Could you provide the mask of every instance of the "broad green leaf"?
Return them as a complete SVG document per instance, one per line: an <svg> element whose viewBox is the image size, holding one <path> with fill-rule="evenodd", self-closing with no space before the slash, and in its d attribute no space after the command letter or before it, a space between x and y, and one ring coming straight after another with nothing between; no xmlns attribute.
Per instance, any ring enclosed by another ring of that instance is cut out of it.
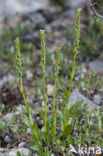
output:
<svg viewBox="0 0 103 156"><path fill-rule="evenodd" d="M64 118L63 113L59 110L57 110L57 114L60 119L60 120L64 120Z"/></svg>
<svg viewBox="0 0 103 156"><path fill-rule="evenodd" d="M16 155L18 156L22 156L21 155L19 151L18 150Z"/></svg>
<svg viewBox="0 0 103 156"><path fill-rule="evenodd" d="M73 128L71 124L67 126L66 127L64 130L63 134L67 139L68 135L72 134L71 133Z"/></svg>
<svg viewBox="0 0 103 156"><path fill-rule="evenodd" d="M30 128L31 126L30 122L26 116L22 113L21 112L21 117L23 122L26 126Z"/></svg>
<svg viewBox="0 0 103 156"><path fill-rule="evenodd" d="M51 156L51 151L49 151L49 150L46 146L43 156Z"/></svg>
<svg viewBox="0 0 103 156"><path fill-rule="evenodd" d="M73 127L70 123L70 125L67 125L64 130L60 138L63 140L69 138L67 137L71 134Z"/></svg>
<svg viewBox="0 0 103 156"><path fill-rule="evenodd" d="M51 137L49 133L47 132L43 132L42 135L43 140L44 138L45 143L49 145L50 143Z"/></svg>
<svg viewBox="0 0 103 156"><path fill-rule="evenodd" d="M40 137L39 129L36 123L35 125L31 126L31 130L32 136L33 137L35 141L40 141L41 135Z"/></svg>
<svg viewBox="0 0 103 156"><path fill-rule="evenodd" d="M39 152L40 150L39 146L33 145L31 147L32 150Z"/></svg>

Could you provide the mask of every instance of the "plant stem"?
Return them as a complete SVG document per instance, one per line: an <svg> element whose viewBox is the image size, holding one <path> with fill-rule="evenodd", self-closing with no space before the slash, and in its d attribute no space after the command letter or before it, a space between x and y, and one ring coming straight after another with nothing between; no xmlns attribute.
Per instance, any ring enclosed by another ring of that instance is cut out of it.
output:
<svg viewBox="0 0 103 156"><path fill-rule="evenodd" d="M20 91L22 95L26 109L27 112L31 123L31 126L33 126L33 122L30 112L30 108L26 100L26 99L23 87L22 73L22 63L21 58L20 47L19 38L18 38L15 40L16 44L16 65L19 79L20 85Z"/></svg>
<svg viewBox="0 0 103 156"><path fill-rule="evenodd" d="M56 91L57 85L58 77L60 66L60 54L61 48L58 48L57 52L56 61L55 74L55 81L54 85L53 98L53 111L54 115L53 124L53 143L55 143L55 139L57 124L57 110L55 104L55 102Z"/></svg>
<svg viewBox="0 0 103 156"><path fill-rule="evenodd" d="M53 124L53 143L55 143L55 137L57 124L56 117L56 111L55 102L56 88L57 81L57 77L55 77L55 81L53 95L53 111L54 115Z"/></svg>
<svg viewBox="0 0 103 156"><path fill-rule="evenodd" d="M72 87L72 83L73 81L75 68L75 64L77 53L74 54L73 64L71 76L70 81L69 91L68 94L66 106L66 125L68 121L69 107L69 103L71 91Z"/></svg>
<svg viewBox="0 0 103 156"><path fill-rule="evenodd" d="M76 58L79 50L79 46L80 34L80 19L81 9L79 9L77 10L76 23L75 33L74 46L74 57L73 61L72 72L70 72L70 85L67 97L66 102L66 113L65 111L66 115L65 126L67 126L68 122L69 111L69 107L70 95L72 87L73 77L74 79L75 66Z"/></svg>
<svg viewBox="0 0 103 156"><path fill-rule="evenodd" d="M31 122L31 126L33 126L33 122L30 111L30 108L26 100L25 93L24 92L22 79L21 77L20 82L20 89L24 102L26 109L27 112L30 120Z"/></svg>
<svg viewBox="0 0 103 156"><path fill-rule="evenodd" d="M45 109L45 131L47 128L47 105L46 98L45 85L45 72L43 72L43 93L44 97Z"/></svg>
<svg viewBox="0 0 103 156"><path fill-rule="evenodd" d="M46 55L45 42L45 36L44 35L45 31L44 30L40 30L41 36L41 49L42 53L41 58L42 63L43 77L43 92L45 107L45 119L44 123L45 131L47 131L47 103L46 97L46 93L45 89L46 91L45 82L45 71L46 59Z"/></svg>
<svg viewBox="0 0 103 156"><path fill-rule="evenodd" d="M60 54L61 48L59 47L57 51L56 61L55 74L55 81L54 85L53 98L53 111L55 111L55 103L56 89L57 85L58 77L60 66Z"/></svg>

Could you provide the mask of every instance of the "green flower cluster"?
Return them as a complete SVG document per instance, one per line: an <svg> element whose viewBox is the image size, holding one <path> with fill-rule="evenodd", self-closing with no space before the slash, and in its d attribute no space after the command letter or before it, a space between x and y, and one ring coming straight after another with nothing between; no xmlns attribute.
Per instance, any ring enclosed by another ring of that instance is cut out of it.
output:
<svg viewBox="0 0 103 156"><path fill-rule="evenodd" d="M75 34L74 47L75 47L74 52L75 53L77 54L79 49L80 35L80 19L81 9L78 9L77 13L76 22Z"/></svg>
<svg viewBox="0 0 103 156"><path fill-rule="evenodd" d="M15 41L16 45L16 66L19 78L20 77L22 77L22 63L21 59L20 46L19 39L18 37Z"/></svg>
<svg viewBox="0 0 103 156"><path fill-rule="evenodd" d="M45 44L45 35L44 37L45 30L40 30L41 38L41 51L42 51L41 55L41 59L43 72L45 72L46 59L46 55Z"/></svg>

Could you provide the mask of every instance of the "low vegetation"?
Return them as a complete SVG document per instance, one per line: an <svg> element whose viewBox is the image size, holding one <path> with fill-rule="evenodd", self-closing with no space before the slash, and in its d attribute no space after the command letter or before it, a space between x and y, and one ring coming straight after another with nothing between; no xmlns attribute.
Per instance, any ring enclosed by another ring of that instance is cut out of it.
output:
<svg viewBox="0 0 103 156"><path fill-rule="evenodd" d="M94 112L94 110L88 106L88 102L84 105L83 101L77 102L74 106L70 107L70 97L75 70L75 68L76 58L79 52L80 32L80 19L81 9L78 9L77 13L76 22L74 41L73 62L72 69L73 70L68 72L70 78L69 91L67 88L63 87L62 88L64 95L64 100L62 104L56 103L56 99L57 89L59 79L59 75L61 60L61 50L60 46L57 50L56 56L55 71L54 79L53 102L52 109L51 113L49 113L48 106L48 101L46 93L46 60L47 56L45 44L45 32L44 30L40 30L41 38L41 64L43 75L42 79L43 89L43 98L42 105L39 109L40 116L43 122L43 127L39 128L37 123L34 123L31 112L31 107L29 103L27 102L25 94L23 87L23 79L22 60L21 56L19 38L16 39L16 65L18 74L18 78L20 91L24 100L24 102L26 109L26 113L24 113L22 109L21 112L21 118L27 128L28 126L31 130L31 134L32 138L31 143L31 149L36 152L39 156L52 156L57 154L58 155L69 155L71 154L69 150L70 150L71 145L75 147L81 146L81 147L85 145L86 147L94 145L97 145L101 147L103 146L103 140L102 136L103 128L103 113L101 109L96 109L98 110ZM20 155L20 153L17 154ZM25 114L27 113L28 115Z"/></svg>

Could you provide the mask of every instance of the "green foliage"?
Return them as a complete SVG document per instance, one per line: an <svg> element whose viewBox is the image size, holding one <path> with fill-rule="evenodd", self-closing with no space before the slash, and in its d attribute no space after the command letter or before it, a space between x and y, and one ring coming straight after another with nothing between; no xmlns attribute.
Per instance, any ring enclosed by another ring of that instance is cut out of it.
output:
<svg viewBox="0 0 103 156"><path fill-rule="evenodd" d="M18 150L16 155L19 156L25 156L25 155L21 153L20 153ZM28 156L31 156L31 154L30 152Z"/></svg>
<svg viewBox="0 0 103 156"><path fill-rule="evenodd" d="M91 21L87 27L86 27L84 31L85 31L84 36L83 34L80 38L80 50L83 55L84 56L93 55L98 56L102 51L103 44L102 43L101 39L103 36L103 21L101 19L95 18L97 19L91 19Z"/></svg>
<svg viewBox="0 0 103 156"><path fill-rule="evenodd" d="M96 0L97 4L99 7L103 7L103 0Z"/></svg>
<svg viewBox="0 0 103 156"><path fill-rule="evenodd" d="M27 23L20 22L17 24L15 29L12 27L8 25L5 25L4 30L0 32L0 34L2 38L4 41L10 39L8 40L13 40L18 36L19 36L26 31L30 29L35 29L36 26L35 23L28 21L25 22Z"/></svg>
<svg viewBox="0 0 103 156"><path fill-rule="evenodd" d="M48 112L46 93L46 78L45 74L46 60L45 36L45 32L44 30L40 30L41 36L41 65L43 73L43 97L44 97L43 101L44 109L40 109L39 111L41 118L42 119L44 123L44 127L40 129L37 124L36 122L34 125L30 112L31 109L29 104L27 103L26 98L24 92L22 78L23 74L22 69L22 64L20 50L19 40L17 37L16 42L16 63L18 75L20 86L20 90L23 97L26 108L27 114L28 112L29 120L23 112L21 112L21 114L22 120L27 127L31 128L32 141L31 142L32 144L31 149L38 153L39 156L46 156L44 155L51 156L53 151L53 153L56 152L63 154L67 150L66 147L69 146L74 143L74 144L78 145L78 144L82 145L85 143L85 139L89 144L91 144L93 139L92 140L91 133L94 132L95 134L95 130L93 132L94 126L96 126L96 137L100 136L97 134L102 134L103 124L103 120L102 118L103 114L101 110L98 110L97 114L94 114L92 109L86 109L86 105L81 101L82 102L77 102L74 106L70 107L69 106L70 93L71 93L73 78L74 78L75 66L76 58L79 51L80 25L80 19L81 9L78 9L77 14L76 20L76 24L74 40L74 51L73 53L74 55L72 69L71 73L69 70L70 79L70 82L69 91L64 87L63 86L63 91L65 98L65 105L63 109L59 108L57 104L55 99L56 97L59 69L60 69L60 54L61 48L58 48L56 56L55 77L54 81L53 102L53 114L49 115ZM71 133L75 132L76 133L75 131L79 131L78 135L76 137L72 137ZM87 119L87 117L88 110L89 110L89 114L96 116L92 119L89 115ZM58 121L60 123L59 132L57 130ZM96 120L98 124L96 125L93 125L94 121L94 119L97 119ZM99 138L98 144L101 145L103 144L101 140ZM80 117L82 114L82 120ZM21 154L19 153L18 152L18 156ZM49 149L48 147L53 147ZM81 123L84 122L84 124Z"/></svg>
<svg viewBox="0 0 103 156"><path fill-rule="evenodd" d="M3 129L1 130L6 131L7 127L7 121L3 120L2 121L0 125L0 129Z"/></svg>
<svg viewBox="0 0 103 156"><path fill-rule="evenodd" d="M21 22L17 23L15 27L15 28L8 25L5 25L2 29L2 31L0 31L0 43L1 43L0 47L0 51L1 59L5 61L5 64L3 66L5 71L8 72L15 69L15 58L14 56L15 52L15 48L14 41L17 36L24 36L25 32L31 31L32 29L32 32L35 28L35 24L31 22L27 21L25 23ZM27 42L22 43L24 44L19 43L21 44L21 49L23 53L22 52L23 59L24 61L27 57L30 58L30 56L31 52L35 52L35 45L33 43L29 42L28 41L28 45ZM30 68L31 62L27 61L24 67L24 70L28 68L29 66ZM24 40L24 37L23 38Z"/></svg>
<svg viewBox="0 0 103 156"><path fill-rule="evenodd" d="M70 84L70 88L69 92L64 88L63 90L66 97L66 108L64 109L65 115L61 111L57 109L57 105L55 103L56 90L57 86L58 77L60 66L60 54L61 48L58 48L57 53L56 59L55 76L54 88L53 97L53 115L54 113L53 120L53 128L51 128L51 123L52 119L51 116L47 118L47 107L46 92L45 75L46 57L45 41L44 30L40 30L41 36L41 62L43 73L43 90L44 102L43 100L44 106L44 112L42 113L40 109L40 114L42 119L44 123L44 128L42 128L42 130L39 129L37 124L34 124L30 113L30 105L27 103L23 87L22 76L23 75L22 68L22 64L20 50L19 38L16 39L16 63L19 80L20 86L20 90L23 97L26 108L29 118L29 120L28 120L26 116L21 112L21 116L23 121L26 126L31 128L31 132L33 140L32 142L33 144L32 149L33 149L38 152L41 156L45 153L49 153L47 154L50 155L50 153L45 147L45 151L43 152L42 140L44 140L46 144L48 144L49 145L51 141L50 133L50 129L51 129L52 135L52 140L54 144L59 137L60 140L64 140L67 139L70 135L72 131L73 127L71 123L68 122L69 118L69 100L71 91L72 83L74 75L75 63L76 57L78 53L79 45L80 27L80 15L81 9L78 9L77 13L76 24L75 34L74 49L74 56L72 72L70 73L71 79ZM55 138L57 126L57 117L59 117L61 124L61 135Z"/></svg>
<svg viewBox="0 0 103 156"><path fill-rule="evenodd" d="M86 103L85 105L81 103L78 103L78 107L75 107L80 109L77 109L78 114L75 117L77 116L76 120L76 124L75 126L79 133L78 133L79 135L74 138L75 144L80 144L82 146L86 143L84 142L88 142L88 145L91 146L91 144L98 144L98 146L102 147L103 141L101 141L101 137L100 137L103 132L103 129L101 132L102 124L103 126L103 121L101 120L103 116L103 115L100 110L100 107L98 110L94 111L94 109L90 107L89 108L87 113L86 108ZM80 119L79 115L83 117ZM87 118L87 114L89 114L88 116L88 120ZM77 110L74 107L75 111ZM99 127L98 125L97 123L99 123ZM82 107L82 108L79 107L83 106ZM79 112L80 110L80 114Z"/></svg>
<svg viewBox="0 0 103 156"><path fill-rule="evenodd" d="M79 145L84 146L88 142L88 146L95 144L101 147L103 146L102 133L103 135L103 113L101 108L95 111L90 108L87 110L85 104L81 101L77 102L74 106L69 107L69 101L72 88L72 84L74 76L76 59L77 55L79 51L80 25L80 17L81 9L78 9L77 14L74 41L73 63L71 73L69 70L70 80L69 91L63 86L63 91L65 98L62 103L56 103L56 99L58 79L61 61L60 58L61 52L60 54L61 48L57 49L56 57L55 74L52 73L52 79L54 80L53 103L53 108L50 115L48 112L48 108L47 104L48 100L46 94L46 67L47 53L45 45L45 31L40 29L41 37L41 65L43 73L43 95L44 96L40 95L40 99L44 99L42 103L43 107L39 111L42 120L43 120L44 125L40 130L37 123L34 123L31 114L31 107L29 103L27 103L23 86L23 81L22 79L23 75L21 55L21 50L19 40L19 38L16 39L16 64L18 76L20 90L23 97L26 109L26 113L21 109L21 116L24 126L19 124L16 118L11 119L9 127L13 127L12 130L15 134L21 130L26 133L28 126L31 130L31 134L32 138L31 143L31 149L35 151L38 156L53 156L57 154L60 155L69 155L69 148L70 144L75 145ZM93 29L87 30L96 40L96 36L99 37L98 32L100 29L102 33L102 26L92 23L95 28L95 32L90 31ZM0 126L4 133L8 126L8 122L2 119ZM91 40L90 44L87 38L85 42L87 49L83 48L85 52L91 45L95 46L97 45L93 45ZM86 90L86 86L88 81L84 76L78 83L84 82ZM91 75L90 86L91 88L94 84L94 75ZM68 44L67 47L64 47L64 51L68 54L67 48L72 46ZM25 43L24 49L28 49L32 47L30 43L28 47ZM23 155L19 152L17 152L17 156ZM80 89L83 90L83 87L80 83ZM55 59L52 53L52 61ZM66 79L62 79L63 84ZM95 85L97 85L97 87L101 85L100 83ZM38 92L41 90L38 86ZM97 39L94 43L97 43ZM41 80L40 82L40 88L41 86ZM61 55L64 57L65 54ZM87 118L88 112L89 114ZM14 48L13 51L14 53Z"/></svg>
<svg viewBox="0 0 103 156"><path fill-rule="evenodd" d="M69 0L50 0L51 3L61 6L62 8L66 7L67 1Z"/></svg>
<svg viewBox="0 0 103 156"><path fill-rule="evenodd" d="M78 86L78 89L81 91L87 91L87 87L88 81L87 73L85 74L80 76L80 78L77 82ZM100 88L99 87L99 83L96 83L95 80L95 73L91 73L91 75L89 87L91 89L95 88L96 89ZM101 81L100 80L100 82L101 82Z"/></svg>

